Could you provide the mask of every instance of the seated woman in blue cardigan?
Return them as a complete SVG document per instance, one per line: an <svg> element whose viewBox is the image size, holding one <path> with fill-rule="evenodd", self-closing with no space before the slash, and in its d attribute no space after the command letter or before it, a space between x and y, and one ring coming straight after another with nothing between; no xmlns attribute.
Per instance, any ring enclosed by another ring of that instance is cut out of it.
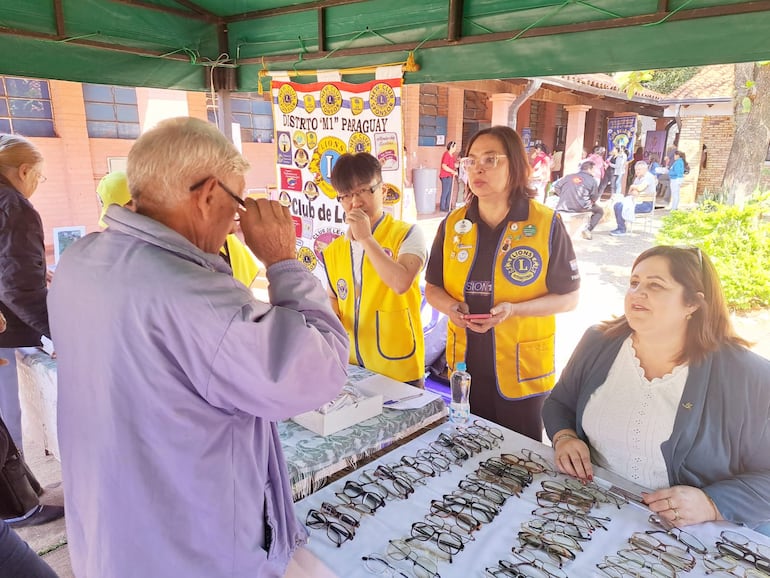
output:
<svg viewBox="0 0 770 578"><path fill-rule="evenodd" d="M716 271L708 257L698 249L658 246L641 253L634 263L622 317L587 330L543 408L544 424L554 447L557 467L563 472L583 480L593 479L592 462L651 491L642 495L649 508L677 527L715 520L728 520L770 534L770 362L746 349L747 342L734 334Z"/></svg>

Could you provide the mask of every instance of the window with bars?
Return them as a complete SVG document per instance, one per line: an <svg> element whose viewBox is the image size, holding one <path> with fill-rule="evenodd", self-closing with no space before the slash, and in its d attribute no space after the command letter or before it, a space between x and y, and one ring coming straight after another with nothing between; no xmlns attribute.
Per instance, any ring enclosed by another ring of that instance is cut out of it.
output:
<svg viewBox="0 0 770 578"><path fill-rule="evenodd" d="M260 95L251 93L231 95L231 121L240 124L241 142L256 142L269 143L273 142L274 128L272 112L272 103ZM207 98L207 112L209 121L216 124L217 107L213 104L210 94Z"/></svg>
<svg viewBox="0 0 770 578"><path fill-rule="evenodd" d="M140 135L140 127L136 93L136 88L94 84L82 84L85 106L88 137L99 138L135 139Z"/></svg>
<svg viewBox="0 0 770 578"><path fill-rule="evenodd" d="M45 80L11 77L0 77L0 132L5 133L17 134L28 137L55 137L52 106L51 101L49 83Z"/></svg>

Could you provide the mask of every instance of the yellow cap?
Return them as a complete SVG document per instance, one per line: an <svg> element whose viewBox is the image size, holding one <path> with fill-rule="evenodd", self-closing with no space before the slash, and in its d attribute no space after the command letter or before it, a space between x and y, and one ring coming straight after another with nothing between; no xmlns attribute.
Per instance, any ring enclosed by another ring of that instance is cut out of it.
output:
<svg viewBox="0 0 770 578"><path fill-rule="evenodd" d="M117 171L108 174L103 177L99 183L96 190L102 206L102 211L100 217L100 224L103 228L107 226L103 219L107 209L110 205L115 204L122 206L128 204L131 200L126 173L122 171Z"/></svg>

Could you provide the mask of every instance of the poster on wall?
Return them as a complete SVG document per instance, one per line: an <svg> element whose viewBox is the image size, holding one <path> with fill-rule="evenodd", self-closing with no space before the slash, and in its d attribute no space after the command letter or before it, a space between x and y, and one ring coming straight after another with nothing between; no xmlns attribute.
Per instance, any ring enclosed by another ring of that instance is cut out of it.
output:
<svg viewBox="0 0 770 578"><path fill-rule="evenodd" d="M331 183L331 172L336 160L344 153L368 152L380 160L385 191L384 210L397 218L401 217L403 187L403 141L401 99L402 80L398 78L355 84L336 82L320 82L309 84L275 81L271 84L274 118L277 165L278 200L290 208L297 235L298 259L317 276L325 281L322 252L331 241L345 232L344 212Z"/></svg>
<svg viewBox="0 0 770 578"><path fill-rule="evenodd" d="M655 155L655 159L659 164L664 157L666 137L666 131L656 131L648 130L646 133L645 139L644 160L649 164L653 155Z"/></svg>
<svg viewBox="0 0 770 578"><path fill-rule="evenodd" d="M633 156L636 138L637 116L627 116L625 117L612 117L608 118L607 143L609 153L616 148L624 148L629 159Z"/></svg>

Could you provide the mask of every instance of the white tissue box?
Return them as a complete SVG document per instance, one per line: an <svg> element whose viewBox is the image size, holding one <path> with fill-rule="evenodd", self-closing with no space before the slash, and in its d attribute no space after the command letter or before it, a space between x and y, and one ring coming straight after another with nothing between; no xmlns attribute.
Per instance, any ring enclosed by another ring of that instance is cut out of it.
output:
<svg viewBox="0 0 770 578"><path fill-rule="evenodd" d="M322 436L329 435L381 414L383 409L383 395L374 395L362 399L358 403L324 414L314 410L297 415L292 420L315 433Z"/></svg>

